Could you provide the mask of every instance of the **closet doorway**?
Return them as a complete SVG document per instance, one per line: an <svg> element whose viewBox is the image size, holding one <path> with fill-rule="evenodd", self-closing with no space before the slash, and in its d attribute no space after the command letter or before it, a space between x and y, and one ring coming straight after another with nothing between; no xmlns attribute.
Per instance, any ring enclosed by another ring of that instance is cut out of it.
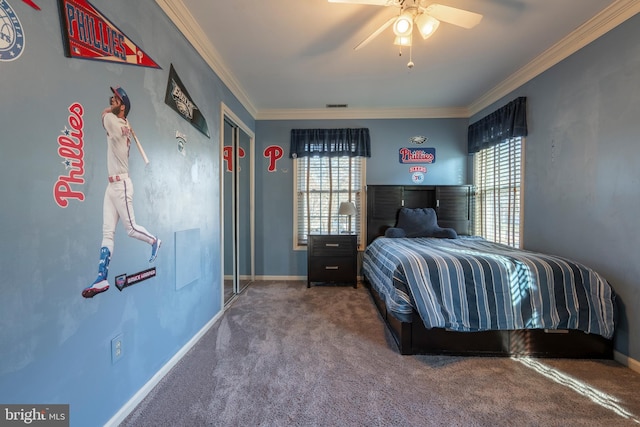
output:
<svg viewBox="0 0 640 427"><path fill-rule="evenodd" d="M226 105L222 103L221 134L221 157L222 161L221 174L221 191L222 215L221 220L223 291L223 299L225 307L254 280L254 134Z"/></svg>

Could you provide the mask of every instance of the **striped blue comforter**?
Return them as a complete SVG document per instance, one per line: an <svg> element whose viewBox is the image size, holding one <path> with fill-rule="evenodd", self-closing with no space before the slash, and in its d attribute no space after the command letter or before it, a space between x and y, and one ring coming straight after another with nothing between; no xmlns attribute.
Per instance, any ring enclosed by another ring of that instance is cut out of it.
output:
<svg viewBox="0 0 640 427"><path fill-rule="evenodd" d="M413 308L418 312L427 328L444 328L456 331L539 329L573 329L612 338L614 331L614 292L604 278L590 268L562 257L531 252L491 242L478 237L462 237L458 239L418 238L389 238L379 237L366 247L363 260L363 273L385 301L388 310L400 321L410 322Z"/></svg>

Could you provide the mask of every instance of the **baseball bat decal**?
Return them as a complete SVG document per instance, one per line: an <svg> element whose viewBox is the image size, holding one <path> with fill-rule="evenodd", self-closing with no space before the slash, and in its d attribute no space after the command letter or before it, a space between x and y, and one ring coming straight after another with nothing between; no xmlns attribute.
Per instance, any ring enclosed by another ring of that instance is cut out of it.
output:
<svg viewBox="0 0 640 427"><path fill-rule="evenodd" d="M143 148L142 144L141 144L132 128L129 125L129 128L138 148L139 151L145 163L145 164L149 164L149 160Z"/></svg>
<svg viewBox="0 0 640 427"><path fill-rule="evenodd" d="M39 6L34 3L33 1L29 0L23 0L23 2L37 10L41 10Z"/></svg>

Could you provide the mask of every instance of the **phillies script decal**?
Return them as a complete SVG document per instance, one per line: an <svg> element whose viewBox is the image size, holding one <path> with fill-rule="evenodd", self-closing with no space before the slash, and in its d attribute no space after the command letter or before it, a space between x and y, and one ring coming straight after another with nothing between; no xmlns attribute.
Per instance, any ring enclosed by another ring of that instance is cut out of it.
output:
<svg viewBox="0 0 640 427"><path fill-rule="evenodd" d="M269 172L274 172L277 170L276 165L277 161L282 158L284 153L283 149L279 146L275 145L271 145L266 147L262 155L269 160L269 164L268 169Z"/></svg>
<svg viewBox="0 0 640 427"><path fill-rule="evenodd" d="M70 198L84 202L85 196L81 190L71 186L79 186L85 184L84 175L84 124L83 117L84 109L80 103L73 103L68 109L70 114L68 118L68 124L57 138L58 147L57 152L61 158L66 171L66 175L60 175L53 187L53 196L56 203L59 207L64 208L68 206Z"/></svg>
<svg viewBox="0 0 640 427"><path fill-rule="evenodd" d="M160 68L157 64L103 15L86 0L58 0L60 17L63 29L63 39L66 57L99 60L155 68Z"/></svg>
<svg viewBox="0 0 640 427"><path fill-rule="evenodd" d="M435 163L435 148L399 148L399 161L404 164L411 163Z"/></svg>

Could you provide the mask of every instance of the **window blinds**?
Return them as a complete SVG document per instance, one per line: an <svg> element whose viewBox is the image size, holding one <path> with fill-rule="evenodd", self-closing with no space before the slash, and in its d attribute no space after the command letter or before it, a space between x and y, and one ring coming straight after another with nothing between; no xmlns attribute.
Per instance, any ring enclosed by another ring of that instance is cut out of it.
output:
<svg viewBox="0 0 640 427"><path fill-rule="evenodd" d="M474 182L476 190L475 203L475 234L480 235L492 241L520 248L521 189L522 163L522 138L511 138L501 143L479 151L474 156Z"/></svg>

